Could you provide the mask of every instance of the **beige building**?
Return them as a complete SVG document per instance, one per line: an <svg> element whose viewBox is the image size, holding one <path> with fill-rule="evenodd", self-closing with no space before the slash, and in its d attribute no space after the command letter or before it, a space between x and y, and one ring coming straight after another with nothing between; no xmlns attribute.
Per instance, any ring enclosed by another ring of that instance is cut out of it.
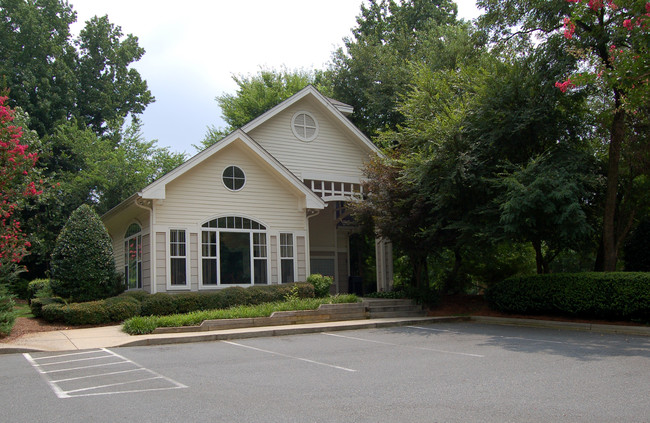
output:
<svg viewBox="0 0 650 423"><path fill-rule="evenodd" d="M361 196L362 165L380 151L345 117L352 112L351 106L324 97L313 86L309 86L231 134L132 196L105 214L102 219L112 239L117 268L124 273L128 289L142 289L148 292L197 291L258 284L275 284L305 280L309 274L319 273L335 277L334 292L348 292L350 271L349 236L358 229L349 224L345 203ZM390 244L377 239L377 290L389 290L392 285L392 260Z"/></svg>

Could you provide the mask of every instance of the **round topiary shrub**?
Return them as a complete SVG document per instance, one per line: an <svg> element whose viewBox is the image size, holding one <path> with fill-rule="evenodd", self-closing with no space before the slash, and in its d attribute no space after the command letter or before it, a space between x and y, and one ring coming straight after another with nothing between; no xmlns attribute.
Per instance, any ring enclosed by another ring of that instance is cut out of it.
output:
<svg viewBox="0 0 650 423"><path fill-rule="evenodd" d="M324 276L320 274L312 274L307 278L307 282L313 285L316 298L322 298L328 296L330 293L330 288L333 283L333 278L328 276Z"/></svg>
<svg viewBox="0 0 650 423"><path fill-rule="evenodd" d="M108 297L113 294L116 277L116 273L111 240L104 226L96 212L89 205L82 205L73 212L57 238L51 261L51 267L53 280L51 284L52 291L56 295L76 301L89 301Z"/></svg>
<svg viewBox="0 0 650 423"><path fill-rule="evenodd" d="M129 296L117 296L119 297L114 297L104 300L104 304L109 314L111 321L120 322L135 316L140 315L141 309L141 302L134 298Z"/></svg>

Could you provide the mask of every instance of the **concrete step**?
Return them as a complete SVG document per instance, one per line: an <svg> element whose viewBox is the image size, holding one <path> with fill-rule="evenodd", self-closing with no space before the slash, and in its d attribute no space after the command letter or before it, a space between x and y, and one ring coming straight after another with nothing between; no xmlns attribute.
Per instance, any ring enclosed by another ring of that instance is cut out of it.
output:
<svg viewBox="0 0 650 423"><path fill-rule="evenodd" d="M363 302L370 318L401 317L418 317L425 316L426 314L422 306L415 304L415 302L411 300L397 299L364 299Z"/></svg>

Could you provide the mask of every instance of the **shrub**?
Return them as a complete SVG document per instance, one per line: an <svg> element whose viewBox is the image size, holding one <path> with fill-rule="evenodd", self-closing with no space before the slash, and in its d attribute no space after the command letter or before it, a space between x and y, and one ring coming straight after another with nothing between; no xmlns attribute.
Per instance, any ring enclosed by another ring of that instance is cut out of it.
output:
<svg viewBox="0 0 650 423"><path fill-rule="evenodd" d="M118 295L121 297L128 297L133 298L139 302L143 302L144 300L150 296L150 294L144 291L138 290L135 290L131 291L127 291L120 294Z"/></svg>
<svg viewBox="0 0 650 423"><path fill-rule="evenodd" d="M242 305L246 305L250 303L251 298L249 294L245 288L236 286L223 289L219 292L220 296L221 294L222 306L218 308L228 308L233 306Z"/></svg>
<svg viewBox="0 0 650 423"><path fill-rule="evenodd" d="M64 305L66 304L55 302L44 304L41 310L41 317L45 320L49 322L64 322L64 308L68 306Z"/></svg>
<svg viewBox="0 0 650 423"><path fill-rule="evenodd" d="M45 297L41 298L33 298L30 304L30 308L32 313L36 318L43 317L42 312L42 308L47 305L54 304L62 304L65 302L61 298L57 297Z"/></svg>
<svg viewBox="0 0 650 423"><path fill-rule="evenodd" d="M282 285L271 285L267 286L253 286L247 289L250 298L248 304L255 305L272 302L281 301L284 296L283 292L284 290L280 288Z"/></svg>
<svg viewBox="0 0 650 423"><path fill-rule="evenodd" d="M201 301L200 294L196 292L186 292L171 296L175 305L176 313L185 313L200 310L202 306Z"/></svg>
<svg viewBox="0 0 650 423"><path fill-rule="evenodd" d="M12 296L7 293L5 287L0 287L0 335L9 335L14 325L16 316L14 309L15 304L12 298Z"/></svg>
<svg viewBox="0 0 650 423"><path fill-rule="evenodd" d="M314 288L314 293L317 298L322 298L328 296L330 293L330 288L333 282L333 278L328 276L324 276L320 274L311 274L307 279L307 283L310 283Z"/></svg>
<svg viewBox="0 0 650 423"><path fill-rule="evenodd" d="M74 303L63 307L63 316L65 323L72 325L93 325L109 323L111 322L111 318L104 301L90 301L92 302Z"/></svg>
<svg viewBox="0 0 650 423"><path fill-rule="evenodd" d="M562 315L593 318L650 321L650 273L613 272L609 273L585 273L537 275L509 278L489 288L485 295L490 307L503 312L525 314L541 314Z"/></svg>
<svg viewBox="0 0 650 423"><path fill-rule="evenodd" d="M167 315L177 313L176 305L171 295L164 293L157 293L147 297L146 299L142 301L141 308L141 316L158 315Z"/></svg>
<svg viewBox="0 0 650 423"><path fill-rule="evenodd" d="M73 212L57 238L51 260L51 266L53 281L51 285L53 291L56 295L76 301L86 301L104 298L113 295L116 281L116 274L111 241L107 232L96 212L89 205L82 205Z"/></svg>
<svg viewBox="0 0 650 423"><path fill-rule="evenodd" d="M53 294L51 288L50 279L36 279L30 282L29 282L27 290L29 299L37 298L40 297L40 298L53 297Z"/></svg>
<svg viewBox="0 0 650 423"><path fill-rule="evenodd" d="M140 315L141 309L141 303L136 299L130 296L119 296L106 299L104 303L110 317L110 320L114 322L120 322L135 316Z"/></svg>

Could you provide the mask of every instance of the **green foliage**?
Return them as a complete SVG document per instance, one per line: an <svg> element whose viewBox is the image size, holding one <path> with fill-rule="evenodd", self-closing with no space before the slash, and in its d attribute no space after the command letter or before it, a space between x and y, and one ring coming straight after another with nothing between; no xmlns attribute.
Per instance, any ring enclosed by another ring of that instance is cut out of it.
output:
<svg viewBox="0 0 650 423"><path fill-rule="evenodd" d="M111 322L111 317L104 301L89 301L91 302L73 303L63 307L63 318L65 323L72 325L94 325L103 324Z"/></svg>
<svg viewBox="0 0 650 423"><path fill-rule="evenodd" d="M76 20L76 14L68 3L60 0L36 0L32 1L2 1L0 9L0 73L15 102L30 115L32 128L42 136L52 133L56 125L72 116L76 119L80 127L90 127L99 135L103 135L111 122L124 120L128 114L140 114L154 99L138 72L130 66L142 57L144 49L139 47L137 38L131 35L124 36L120 27L109 22L107 17L94 17L87 22L76 40L71 35L70 27Z"/></svg>
<svg viewBox="0 0 650 423"><path fill-rule="evenodd" d="M306 282L311 284L314 288L314 293L317 298L323 298L329 296L330 292L330 288L333 283L333 278L328 276L324 276L320 274L312 274L308 276L308 277Z"/></svg>
<svg viewBox="0 0 650 423"><path fill-rule="evenodd" d="M625 270L628 271L639 271L646 272L650 271L650 254L648 253L650 250L650 219L644 219L634 230L627 241L624 246Z"/></svg>
<svg viewBox="0 0 650 423"><path fill-rule="evenodd" d="M132 291L127 291L120 294L119 296L122 297L128 297L136 299L140 303L150 296L150 294L144 291L140 290L130 290Z"/></svg>
<svg viewBox="0 0 650 423"><path fill-rule="evenodd" d="M52 276L54 280L51 284L52 290L56 295L76 301L84 301L100 299L114 294L115 288L116 274L111 241L99 217L89 206L83 205L74 211L58 237L52 257Z"/></svg>
<svg viewBox="0 0 650 423"><path fill-rule="evenodd" d="M64 304L64 300L58 297L39 297L37 298L33 298L30 303L30 306L32 313L36 318L43 317L42 310L45 306L52 304Z"/></svg>
<svg viewBox="0 0 650 423"><path fill-rule="evenodd" d="M165 293L157 293L147 297L147 298L142 301L141 308L141 313L143 316L156 315L169 315L177 312L177 307L172 295Z"/></svg>
<svg viewBox="0 0 650 423"><path fill-rule="evenodd" d="M315 298L293 299L289 301L268 303L253 305L244 305L234 306L227 309L220 309L205 311L196 311L191 313L162 316L149 316L135 317L124 322L123 330L131 335L152 333L156 327L173 327L198 325L205 320L262 317L268 317L274 312L279 311L302 310L310 310L317 309L321 304L352 303L359 301L355 295L342 295L323 299Z"/></svg>
<svg viewBox="0 0 650 423"><path fill-rule="evenodd" d="M51 279L36 279L30 282L29 282L27 290L29 299L38 298L53 297L51 286Z"/></svg>
<svg viewBox="0 0 650 423"><path fill-rule="evenodd" d="M4 287L0 286L0 335L9 335L14 325L16 316L14 309L15 304L13 300L11 295L9 295Z"/></svg>
<svg viewBox="0 0 650 423"><path fill-rule="evenodd" d="M406 299L408 294L403 290L392 290L394 291L375 292L364 295L365 298L369 298L390 299Z"/></svg>
<svg viewBox="0 0 650 423"><path fill-rule="evenodd" d="M491 307L497 310L509 313L563 315L590 318L650 321L650 273L607 272L609 273L588 273L556 274L513 277L491 286L486 293L486 298Z"/></svg>
<svg viewBox="0 0 650 423"><path fill-rule="evenodd" d="M43 304L42 308L40 312L40 316L34 316L37 317L41 317L45 320L49 322L64 322L64 312L68 305L58 302L53 302L51 303Z"/></svg>
<svg viewBox="0 0 650 423"><path fill-rule="evenodd" d="M104 300L104 304L109 315L110 321L115 322L121 322L132 317L141 315L141 302L132 296L118 296L116 297L112 297Z"/></svg>

